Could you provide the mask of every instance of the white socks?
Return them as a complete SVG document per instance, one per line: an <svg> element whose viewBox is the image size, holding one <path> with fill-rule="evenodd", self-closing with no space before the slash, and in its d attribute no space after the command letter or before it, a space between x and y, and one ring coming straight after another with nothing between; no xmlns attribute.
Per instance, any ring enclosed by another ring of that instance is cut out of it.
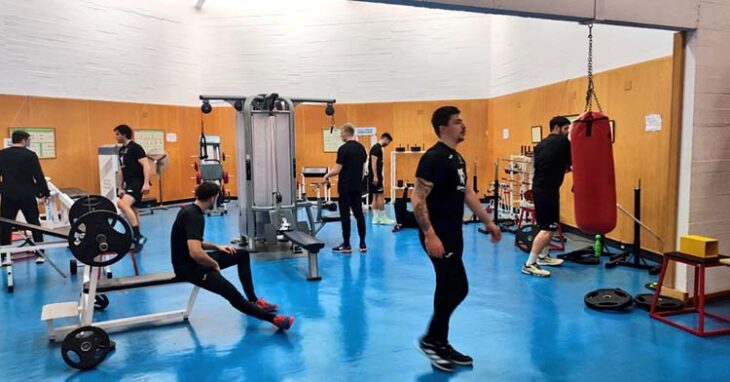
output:
<svg viewBox="0 0 730 382"><path fill-rule="evenodd" d="M529 266L537 262L537 260L539 256L539 254L532 252L531 251L529 257L525 265L528 266Z"/></svg>

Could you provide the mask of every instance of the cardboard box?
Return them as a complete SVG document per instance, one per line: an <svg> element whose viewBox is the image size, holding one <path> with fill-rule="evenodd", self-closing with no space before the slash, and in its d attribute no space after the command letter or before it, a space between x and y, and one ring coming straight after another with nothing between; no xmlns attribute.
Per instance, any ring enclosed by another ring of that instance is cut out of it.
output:
<svg viewBox="0 0 730 382"><path fill-rule="evenodd" d="M699 258L708 258L717 257L719 252L719 244L717 239L696 235L680 236L680 252Z"/></svg>

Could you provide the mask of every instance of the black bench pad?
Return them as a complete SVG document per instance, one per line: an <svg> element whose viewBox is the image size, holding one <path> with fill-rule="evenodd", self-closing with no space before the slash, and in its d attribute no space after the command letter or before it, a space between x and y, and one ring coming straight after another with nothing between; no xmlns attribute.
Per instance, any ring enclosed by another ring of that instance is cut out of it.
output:
<svg viewBox="0 0 730 382"><path fill-rule="evenodd" d="M306 233L299 231L286 231L281 233L286 238L293 243L303 248L309 252L316 253L326 245L312 236Z"/></svg>

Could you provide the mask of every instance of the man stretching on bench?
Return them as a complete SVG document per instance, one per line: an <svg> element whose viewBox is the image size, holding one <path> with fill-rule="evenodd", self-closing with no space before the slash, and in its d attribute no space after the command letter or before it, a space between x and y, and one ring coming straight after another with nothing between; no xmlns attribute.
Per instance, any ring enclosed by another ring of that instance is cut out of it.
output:
<svg viewBox="0 0 730 382"><path fill-rule="evenodd" d="M273 314L279 307L255 296L250 267L250 257L247 251L230 246L224 246L203 242L204 224L205 226L204 211L214 208L220 189L216 183L204 182L195 189L196 201L180 210L172 227L171 240L171 255L173 267L176 277L222 296L235 308L245 314L270 322L280 329L287 330L293 325L294 317ZM221 270L235 265L238 265L238 275L247 298L246 300L235 286L222 276Z"/></svg>

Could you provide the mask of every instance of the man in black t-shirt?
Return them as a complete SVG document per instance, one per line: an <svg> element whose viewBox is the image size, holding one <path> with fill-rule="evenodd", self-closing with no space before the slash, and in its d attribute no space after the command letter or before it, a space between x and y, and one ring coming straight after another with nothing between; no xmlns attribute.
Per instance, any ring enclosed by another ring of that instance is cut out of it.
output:
<svg viewBox="0 0 730 382"><path fill-rule="evenodd" d="M367 157L366 149L356 140L354 126L348 123L341 128L341 137L344 143L337 151L336 166L325 175L324 179L327 183L331 177L339 174L338 185L338 201L342 227L343 243L332 249L335 253L351 253L350 236L350 209L356 219L360 243L359 247L362 254L368 250L365 241L365 225L362 207L362 199L364 167Z"/></svg>
<svg viewBox="0 0 730 382"><path fill-rule="evenodd" d="M171 236L171 259L176 277L189 282L223 297L235 308L245 314L270 322L281 329L286 330L292 326L295 317L274 314L278 307L255 295L250 268L250 257L247 251L230 246L224 246L203 242L205 220L204 211L212 209L220 192L219 186L211 182L204 182L195 189L196 200L193 204L183 207L179 212L172 227ZM237 264L238 275L247 299L221 274L221 270Z"/></svg>
<svg viewBox="0 0 730 382"><path fill-rule="evenodd" d="M18 130L13 132L11 136L12 146L5 149L0 150L0 216L16 221L18 210L22 212L26 222L36 225L40 225L38 204L36 197L48 198L50 194L47 183L41 168L38 156L32 151L28 149L30 142L30 135L26 131ZM0 225L0 245L11 245L12 230L10 226ZM33 231L34 242L39 243L43 241L43 233ZM44 262L43 256L37 255L36 263ZM10 260L7 254L6 262Z"/></svg>
<svg viewBox="0 0 730 382"><path fill-rule="evenodd" d="M559 115L550 121L551 133L536 146L534 157L534 171L532 188L535 208L535 216L537 224L540 230L534 238L529 258L522 268L523 274L545 277L551 276L551 272L541 268L541 266L558 266L564 263L562 259L551 258L548 253L551 239L559 224L560 206L560 198L559 189L563 182L565 173L571 169L571 158L570 143L567 138L571 121Z"/></svg>
<svg viewBox="0 0 730 382"><path fill-rule="evenodd" d="M434 367L446 371L453 371L456 365L470 366L473 362L472 358L457 351L449 344L448 337L450 316L464 299L468 292L468 282L462 258L463 244L463 235L462 231L464 202L484 224L487 231L491 233L492 243L501 240L501 231L491 220L475 192L467 184L466 164L463 158L456 150L456 146L464 140L466 128L461 117L459 109L453 106L444 106L433 112L432 125L440 141L426 151L420 160L416 173L416 182L412 199L414 214L420 228L419 237L422 245L433 265L436 276L436 286L434 296L434 311L427 333L419 339L418 344L420 351L427 356Z"/></svg>
<svg viewBox="0 0 730 382"><path fill-rule="evenodd" d="M122 145L118 154L120 170L117 174L118 196L120 198L117 204L120 209L124 214L133 229L135 246L138 251L145 243L146 239L140 232L140 227L139 214L137 208L142 200L142 195L149 193L150 189L150 165L143 148L138 144L132 140L133 136L132 129L126 125L119 125L114 129L116 141Z"/></svg>
<svg viewBox="0 0 730 382"><path fill-rule="evenodd" d="M393 141L392 136L386 132L381 135L379 142L372 146L369 155L369 169L368 178L369 190L373 197L372 201L373 213L372 224L380 224L391 225L396 223L388 217L385 211L384 201L383 152L383 148L388 146Z"/></svg>

